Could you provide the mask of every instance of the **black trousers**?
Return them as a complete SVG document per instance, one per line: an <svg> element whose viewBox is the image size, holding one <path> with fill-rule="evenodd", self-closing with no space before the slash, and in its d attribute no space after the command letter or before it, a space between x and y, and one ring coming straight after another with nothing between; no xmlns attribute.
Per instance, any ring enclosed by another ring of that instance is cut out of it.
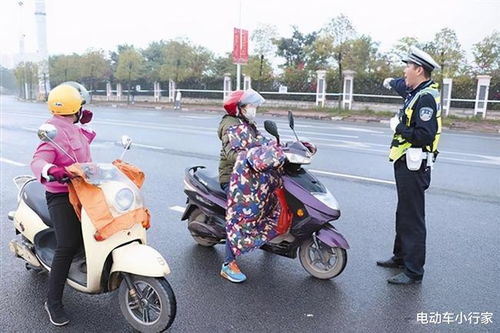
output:
<svg viewBox="0 0 500 333"><path fill-rule="evenodd" d="M81 224L70 202L68 193L55 193L46 192L46 198L51 219L53 221L57 243L57 246L51 267L48 284L48 305L51 307L61 306L63 293L66 279L74 256L81 247L83 243Z"/></svg>
<svg viewBox="0 0 500 333"><path fill-rule="evenodd" d="M403 262L405 267L405 274L411 278L416 279L423 279L426 249L425 201L425 191L429 187L431 179L431 171L424 160L420 169L416 171L411 171L407 168L406 163L405 156L394 163L394 168L398 199L396 214L396 233L393 252L395 261Z"/></svg>

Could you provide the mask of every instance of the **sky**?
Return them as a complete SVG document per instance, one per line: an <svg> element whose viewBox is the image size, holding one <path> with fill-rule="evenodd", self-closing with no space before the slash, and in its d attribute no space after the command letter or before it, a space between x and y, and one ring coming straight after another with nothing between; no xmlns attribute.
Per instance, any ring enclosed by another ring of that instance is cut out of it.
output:
<svg viewBox="0 0 500 333"><path fill-rule="evenodd" d="M82 53L87 49L115 50L117 45L127 43L143 49L152 41L166 40L182 37L189 38L193 43L204 46L219 55L232 51L232 27L241 26L251 32L262 23L275 25L281 37L290 37L293 25L297 25L301 32L308 33L319 29L332 18L340 14L346 15L351 21L359 34L367 34L380 44L380 51L388 51L401 37L412 36L423 42L432 40L435 33L444 27L453 28L468 58L472 59L472 46L494 31L500 31L500 0L422 0L418 1L384 0L375 1L349 0L340 1L336 0L211 0L184 0L180 1L162 0L121 1L111 0L46 0L48 55ZM36 53L37 49L34 13L34 0L24 0L23 10L18 4L19 0L0 0L0 54L5 65L9 58L4 56L19 53L19 37L22 31L20 22L23 22L26 53Z"/></svg>

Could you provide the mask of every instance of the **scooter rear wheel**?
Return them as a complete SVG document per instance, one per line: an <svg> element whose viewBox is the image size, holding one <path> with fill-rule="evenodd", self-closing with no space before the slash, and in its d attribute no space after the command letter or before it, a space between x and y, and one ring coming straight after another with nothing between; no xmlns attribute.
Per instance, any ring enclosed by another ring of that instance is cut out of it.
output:
<svg viewBox="0 0 500 333"><path fill-rule="evenodd" d="M331 247L325 244L318 239L314 243L313 236L302 244L299 249L299 259L304 269L312 276L319 279L331 279L341 274L347 263L347 254L346 250L338 247Z"/></svg>
<svg viewBox="0 0 500 333"><path fill-rule="evenodd" d="M202 246L207 247L211 247L219 243L219 240L215 238L201 236L191 231L191 235L195 241L197 243ZM205 224L206 222L207 217L206 216L202 211L198 209L194 209L191 213L188 218L188 226L192 223L198 223Z"/></svg>
<svg viewBox="0 0 500 333"><path fill-rule="evenodd" d="M127 284L124 279L120 285L118 297L121 311L128 323L138 331L151 333L162 332L169 328L172 324L176 315L176 300L172 289L166 278L156 278L133 275L129 275L137 292L137 298L133 298L130 293Z"/></svg>

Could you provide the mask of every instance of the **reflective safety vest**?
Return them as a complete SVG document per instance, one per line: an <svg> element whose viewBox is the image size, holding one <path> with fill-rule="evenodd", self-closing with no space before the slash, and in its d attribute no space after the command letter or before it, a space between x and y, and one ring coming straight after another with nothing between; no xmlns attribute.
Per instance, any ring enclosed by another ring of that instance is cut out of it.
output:
<svg viewBox="0 0 500 333"><path fill-rule="evenodd" d="M429 94L434 97L436 104L437 111L436 112L436 117L438 128L432 144L427 146L423 147L423 151L434 153L435 157L437 154L437 149L440 138L442 123L441 118L440 95L437 83L434 83L429 86L421 90L415 94L406 107L404 111L406 118L406 126L409 128L413 112L413 107L419 97L425 94ZM396 161L405 154L408 148L412 147L412 144L405 139L399 134L394 133L389 155L389 161Z"/></svg>

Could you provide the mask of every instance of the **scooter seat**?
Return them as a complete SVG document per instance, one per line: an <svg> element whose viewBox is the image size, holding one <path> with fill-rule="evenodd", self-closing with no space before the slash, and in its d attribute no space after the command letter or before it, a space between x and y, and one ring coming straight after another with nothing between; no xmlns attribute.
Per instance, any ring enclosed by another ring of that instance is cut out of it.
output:
<svg viewBox="0 0 500 333"><path fill-rule="evenodd" d="M53 227L53 224L51 220L45 196L45 189L42 184L37 181L30 181L24 186L21 194L23 199L30 208L41 218L44 223L50 227Z"/></svg>
<svg viewBox="0 0 500 333"><path fill-rule="evenodd" d="M209 175L209 173L205 170L207 169L198 169L194 174L195 178L201 183L211 192L223 198L226 198L226 194L224 190L220 187L220 184L218 180L218 176Z"/></svg>

